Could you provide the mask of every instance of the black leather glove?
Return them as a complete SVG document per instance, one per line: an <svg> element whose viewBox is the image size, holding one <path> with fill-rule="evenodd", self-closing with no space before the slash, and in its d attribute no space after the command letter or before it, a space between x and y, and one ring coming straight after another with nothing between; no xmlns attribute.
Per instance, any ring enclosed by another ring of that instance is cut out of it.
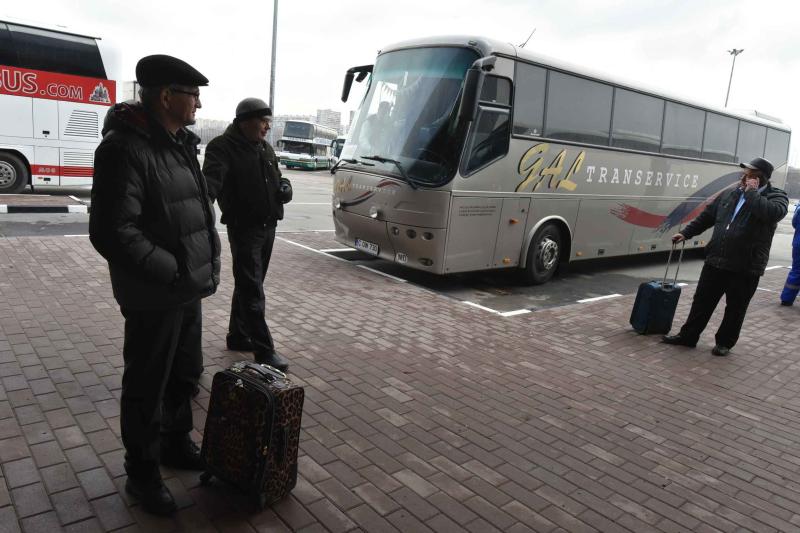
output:
<svg viewBox="0 0 800 533"><path fill-rule="evenodd" d="M279 186L278 197L282 204L285 204L291 201L293 196L293 190L291 184L289 180L285 178L281 178Z"/></svg>

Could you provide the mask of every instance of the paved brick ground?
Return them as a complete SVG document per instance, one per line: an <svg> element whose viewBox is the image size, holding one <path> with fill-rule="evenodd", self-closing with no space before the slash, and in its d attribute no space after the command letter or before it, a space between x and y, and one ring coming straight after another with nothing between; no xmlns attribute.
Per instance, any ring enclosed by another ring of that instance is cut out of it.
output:
<svg viewBox="0 0 800 533"><path fill-rule="evenodd" d="M282 239L316 248L337 247L328 234L280 235L268 279L270 320L279 349L291 359L293 377L307 388L298 485L292 495L272 508L253 515L225 485L199 486L196 475L164 471L181 509L173 519L154 519L126 497L118 423L123 323L112 297L105 266L85 238L13 238L0 242L0 531L353 531L541 531L722 532L800 530L800 354L796 349L799 310L775 305L786 270L768 271L754 300L741 343L727 359L710 356L713 327L696 350L665 347L654 338L635 335L626 324L633 296L503 318L316 253ZM223 350L231 282L228 254L224 255L223 286L204 305L205 374L194 412L200 438L212 373L236 360L236 354ZM685 318L693 288L686 287L676 320Z"/></svg>

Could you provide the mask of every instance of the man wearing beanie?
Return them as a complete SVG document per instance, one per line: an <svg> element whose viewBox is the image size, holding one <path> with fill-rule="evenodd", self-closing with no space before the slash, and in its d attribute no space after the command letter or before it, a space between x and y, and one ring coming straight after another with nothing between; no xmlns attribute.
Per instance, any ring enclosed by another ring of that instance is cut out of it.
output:
<svg viewBox="0 0 800 533"><path fill-rule="evenodd" d="M203 171L208 181L211 199L217 199L222 213L221 222L227 225L233 265L234 285L228 332L226 342L229 350L254 352L255 361L272 366L283 371L288 369L288 362L276 351L265 316L264 283L273 247L277 222L283 218L283 205L292 199L292 189L289 180L282 176L274 150L264 139L271 126L272 112L265 102L256 98L246 98L237 105L235 119L225 132L211 141L206 149Z"/></svg>
<svg viewBox="0 0 800 533"><path fill-rule="evenodd" d="M202 470L203 466L197 445L189 438L193 427L191 399L203 369L201 345L201 299L215 293L219 280L220 241L215 228L215 213L195 154L199 138L184 127L195 123L195 111L201 107L198 87L207 85L208 80L194 68L179 59L164 55L142 57L135 68L142 104L131 102L117 104L108 111L103 130L104 138L96 150L89 233L93 246L108 261L113 292L125 321L120 426L125 451L126 489L148 512L165 515L176 511L175 501L162 480L158 463L180 469Z"/></svg>

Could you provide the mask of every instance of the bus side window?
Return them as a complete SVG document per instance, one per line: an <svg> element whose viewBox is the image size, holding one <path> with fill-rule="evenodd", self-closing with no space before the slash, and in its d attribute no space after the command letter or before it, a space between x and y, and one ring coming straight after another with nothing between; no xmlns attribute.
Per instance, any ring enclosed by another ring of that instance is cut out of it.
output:
<svg viewBox="0 0 800 533"><path fill-rule="evenodd" d="M505 109L487 108L482 107L475 122L468 160L464 173L465 175L486 165L492 161L503 156L508 152L509 144L509 111Z"/></svg>

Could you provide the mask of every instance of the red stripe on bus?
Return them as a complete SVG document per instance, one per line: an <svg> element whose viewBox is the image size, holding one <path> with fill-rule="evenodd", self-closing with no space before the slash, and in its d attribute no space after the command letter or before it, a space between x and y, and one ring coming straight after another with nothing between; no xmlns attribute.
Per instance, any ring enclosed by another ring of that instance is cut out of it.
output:
<svg viewBox="0 0 800 533"><path fill-rule="evenodd" d="M93 168L91 167L60 166L48 165L32 165L32 174L39 176L54 176L77 177L93 177Z"/></svg>

